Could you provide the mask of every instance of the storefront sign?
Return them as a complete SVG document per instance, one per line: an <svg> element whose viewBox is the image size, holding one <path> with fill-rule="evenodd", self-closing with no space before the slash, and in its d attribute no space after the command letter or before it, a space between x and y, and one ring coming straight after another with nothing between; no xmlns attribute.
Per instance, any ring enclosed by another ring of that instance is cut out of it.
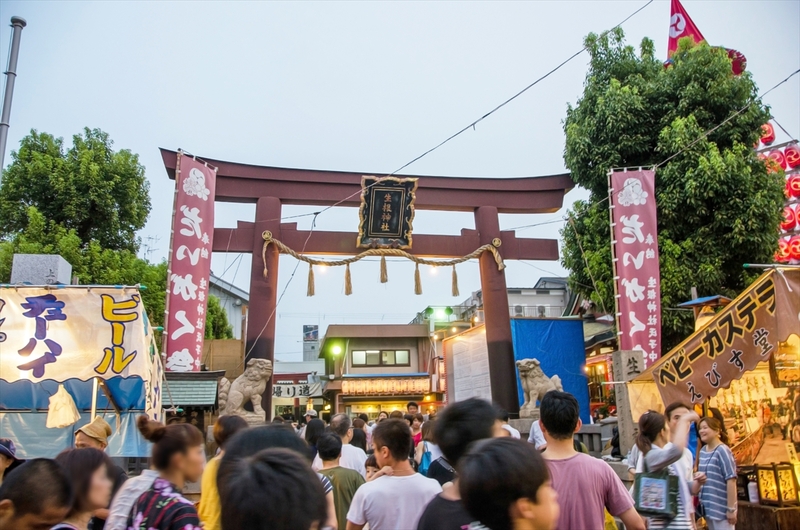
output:
<svg viewBox="0 0 800 530"><path fill-rule="evenodd" d="M179 152L176 173L176 192L168 284L167 314L165 320L166 354L166 369L170 371L199 371L203 349L214 223L214 206L216 169Z"/></svg>
<svg viewBox="0 0 800 530"><path fill-rule="evenodd" d="M657 237L657 216L654 179L655 173L649 170L634 171L617 171L610 174L610 193L612 213L612 242L614 249L614 266L617 289L617 312L619 350L636 350L644 352L642 369L652 365L661 355L661 309L659 251Z"/></svg>
<svg viewBox="0 0 800 530"><path fill-rule="evenodd" d="M305 384L273 384L273 397L280 398L322 397L322 385L318 381L317 383Z"/></svg>
<svg viewBox="0 0 800 530"><path fill-rule="evenodd" d="M766 273L714 317L707 325L696 332L677 347L655 366L652 373L664 403L679 401L700 403L713 396L721 389L729 387L732 381L741 378L744 373L753 370L759 363L770 360L791 337L800 334L800 270L787 270L778 272L773 270Z"/></svg>
<svg viewBox="0 0 800 530"><path fill-rule="evenodd" d="M343 379L342 384L342 395L418 395L430 392L430 378L426 376L424 377L370 378L363 378Z"/></svg>
<svg viewBox="0 0 800 530"><path fill-rule="evenodd" d="M412 226L414 215L414 206L417 178L403 178L389 177L381 178L362 176L361 205L359 211L360 225L357 246L367 248L391 248L408 249L412 247Z"/></svg>

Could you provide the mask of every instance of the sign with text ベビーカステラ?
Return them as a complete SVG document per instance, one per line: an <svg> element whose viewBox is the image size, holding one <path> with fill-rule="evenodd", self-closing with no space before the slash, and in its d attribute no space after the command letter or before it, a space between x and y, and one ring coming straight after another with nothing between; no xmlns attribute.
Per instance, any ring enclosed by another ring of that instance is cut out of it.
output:
<svg viewBox="0 0 800 530"><path fill-rule="evenodd" d="M388 248L407 249L412 247L412 230L415 195L418 183L416 178L376 177L362 176L361 204L359 210L359 230L357 246L364 248Z"/></svg>
<svg viewBox="0 0 800 530"><path fill-rule="evenodd" d="M727 388L733 380L741 378L743 374L754 369L759 363L773 359L777 361L789 353L788 346L800 333L800 270L785 269L766 272L733 301L724 308L705 326L694 333L660 360L651 371L665 405L676 401L700 403L713 396L722 388Z"/></svg>

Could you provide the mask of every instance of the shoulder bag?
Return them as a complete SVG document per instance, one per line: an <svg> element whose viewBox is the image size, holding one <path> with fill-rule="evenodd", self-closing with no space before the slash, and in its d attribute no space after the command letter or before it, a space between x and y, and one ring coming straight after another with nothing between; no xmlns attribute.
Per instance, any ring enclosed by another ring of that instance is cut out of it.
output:
<svg viewBox="0 0 800 530"><path fill-rule="evenodd" d="M679 477L669 474L669 466L658 472L648 472L646 460L644 460L644 472L636 474L633 495L636 510L640 515L648 517L672 519L678 515ZM642 454L640 458L645 459L646 455Z"/></svg>

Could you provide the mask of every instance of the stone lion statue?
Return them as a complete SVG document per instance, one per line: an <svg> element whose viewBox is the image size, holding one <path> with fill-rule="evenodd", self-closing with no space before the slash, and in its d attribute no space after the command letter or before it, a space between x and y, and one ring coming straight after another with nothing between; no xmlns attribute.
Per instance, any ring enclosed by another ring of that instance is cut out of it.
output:
<svg viewBox="0 0 800 530"><path fill-rule="evenodd" d="M536 359L523 359L516 362L524 394L524 403L520 409L520 418L538 417L538 412L537 401L543 397L545 393L551 390L563 390L562 384L559 376L555 375L549 378L547 376L540 367L540 362Z"/></svg>
<svg viewBox="0 0 800 530"><path fill-rule="evenodd" d="M248 361L244 372L232 383L225 378L221 379L219 385L219 400L220 416L229 415L238 415L244 417L250 424L260 424L266 422L266 414L261 405L261 399L273 370L271 360L254 358ZM252 403L253 412L245 410L244 406L248 401Z"/></svg>

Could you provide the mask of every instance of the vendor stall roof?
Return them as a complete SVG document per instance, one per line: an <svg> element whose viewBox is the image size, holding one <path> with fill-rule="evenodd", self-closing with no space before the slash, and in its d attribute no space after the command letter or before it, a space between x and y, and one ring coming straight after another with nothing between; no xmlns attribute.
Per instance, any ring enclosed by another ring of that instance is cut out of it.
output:
<svg viewBox="0 0 800 530"><path fill-rule="evenodd" d="M171 395L172 404L179 406L215 406L217 402L218 380L225 375L225 371L202 371L198 372L165 372L168 388L164 388L163 400L169 404Z"/></svg>

